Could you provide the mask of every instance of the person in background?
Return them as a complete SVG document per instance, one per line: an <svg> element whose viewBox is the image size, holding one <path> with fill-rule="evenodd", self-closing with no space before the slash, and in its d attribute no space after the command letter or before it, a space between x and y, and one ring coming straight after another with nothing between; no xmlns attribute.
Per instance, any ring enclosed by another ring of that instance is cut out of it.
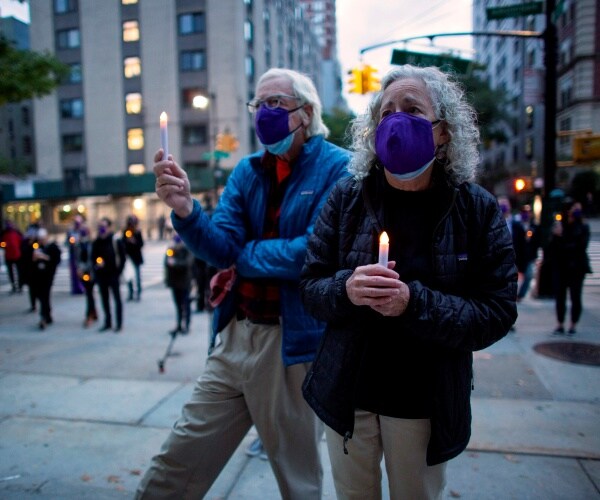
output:
<svg viewBox="0 0 600 500"><path fill-rule="evenodd" d="M141 267L144 262L142 250L144 243L143 237L139 227L139 219L134 215L127 216L126 226L123 232L123 239L127 256L130 262L133 266L133 280L128 280L128 301L140 301L142 288L141 279Z"/></svg>
<svg viewBox="0 0 600 500"><path fill-rule="evenodd" d="M493 195L473 182L478 162L476 113L466 101L461 85L438 69L403 65L384 76L380 93L374 94L365 113L351 123L354 155L349 168L352 177L337 182L317 221L308 245L306 262L301 274L300 289L306 310L327 325L320 348L303 385L303 396L326 425L326 438L338 498L381 499L381 460L385 459L390 499L442 499L447 461L461 453L469 442L471 418L472 351L484 349L505 336L516 317L517 273L509 231ZM385 244L384 231L389 238L387 250Z"/></svg>
<svg viewBox="0 0 600 500"><path fill-rule="evenodd" d="M94 268L92 258L92 241L90 232L88 227L84 225L80 231L80 236L76 251L76 257L78 274L85 290L86 302L85 318L83 324L84 328L87 328L97 321L98 317L94 293L94 283L95 285Z"/></svg>
<svg viewBox="0 0 600 500"><path fill-rule="evenodd" d="M178 333L187 334L189 331L191 316L191 303L190 295L193 279L194 257L192 253L188 250L177 233L173 237L173 244L167 248L164 260L165 272L165 280L167 287L171 288L176 312L176 326L170 333L173 337Z"/></svg>
<svg viewBox="0 0 600 500"><path fill-rule="evenodd" d="M113 326L110 302L110 294L112 294L115 305L115 316L116 322L114 330L116 334L122 330L123 320L123 309L120 291L120 276L123 271L126 257L125 246L122 239L118 239L112 230L112 221L107 217L102 217L98 224L98 235L92 244L92 258L94 275L99 288L105 320L100 332L109 331Z"/></svg>
<svg viewBox="0 0 600 500"><path fill-rule="evenodd" d="M309 500L322 498L322 470L319 448L322 426L301 396L301 385L316 351L324 325L306 314L300 301L298 286L299 275L306 253L306 243L315 219L335 182L344 175L349 156L348 152L326 141L328 130L322 121L320 100L313 82L306 76L288 69L270 69L257 81L256 96L249 104L258 136L265 149L243 158L232 172L211 218L191 196L188 175L171 157L165 159L160 149L155 156L156 191L159 197L173 209L171 218L174 228L195 256L222 270L213 278L228 275L221 300L213 315L213 333L218 333L219 341L209 354L203 374L197 381L191 399L138 487L137 498L202 498L253 424L263 442L283 499Z"/></svg>
<svg viewBox="0 0 600 500"><path fill-rule="evenodd" d="M71 286L71 294L76 295L83 294L85 290L78 273L77 264L77 248L79 243L81 230L85 223L84 218L79 214L74 216L71 226L66 233L65 246L67 246L69 255L69 267Z"/></svg>
<svg viewBox="0 0 600 500"><path fill-rule="evenodd" d="M31 313L37 310L36 304L37 300L35 294L35 288L32 284L31 277L34 264L33 261L33 254L34 246L37 242L37 232L39 228L39 224L35 223L29 225L25 232L21 247L20 272L21 286L27 285L30 307L27 312Z"/></svg>
<svg viewBox="0 0 600 500"><path fill-rule="evenodd" d="M48 324L53 323L51 301L51 289L56 271L61 259L61 252L58 246L55 242L50 242L48 238L48 231L44 228L40 228L37 232L36 241L33 246L32 259L32 268L30 284L34 289L34 295L40 304L40 316L39 329L44 330Z"/></svg>
<svg viewBox="0 0 600 500"><path fill-rule="evenodd" d="M531 209L530 205L522 205L519 219L512 224L512 234L513 244L515 252L517 269L519 274L519 286L517 296L519 302L525 298L528 292L535 270L535 263L541 243L541 232L538 226L533 222Z"/></svg>
<svg viewBox="0 0 600 500"><path fill-rule="evenodd" d="M582 205L578 202L572 202L561 220L556 220L552 230L549 248L553 258L553 278L557 324L554 334L559 335L565 334L564 324L567 308L567 291L571 301L569 335L574 335L583 310L582 293L585 275L592 272L587 249L590 238L590 228L583 218Z"/></svg>
<svg viewBox="0 0 600 500"><path fill-rule="evenodd" d="M20 293L22 290L22 281L20 269L21 267L21 247L23 240L23 235L17 228L13 222L9 220L5 222L5 227L0 238L0 246L4 251L4 258L11 287L11 293Z"/></svg>

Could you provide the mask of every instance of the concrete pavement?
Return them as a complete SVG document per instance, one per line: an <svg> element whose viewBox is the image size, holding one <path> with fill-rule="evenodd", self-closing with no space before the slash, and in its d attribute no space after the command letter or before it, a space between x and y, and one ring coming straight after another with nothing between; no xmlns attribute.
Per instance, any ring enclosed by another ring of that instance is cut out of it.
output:
<svg viewBox="0 0 600 500"><path fill-rule="evenodd" d="M168 331L174 324L174 311L169 292L162 283L162 258L166 242L148 242L143 277L145 287L141 302L125 303L124 331L120 334L97 332L99 326L83 330L84 297L69 295L66 263L62 263L53 296L54 324L44 331L37 330L37 316L25 313L29 303L26 294L10 295L4 270L0 274L0 499L96 499L131 498L139 479L168 433L206 360L208 314L194 314L191 335L177 338L163 374L159 373L157 361L163 356L169 341ZM561 361L538 353L535 347L547 342L589 343L600 347L600 287L595 281L584 288L584 314L575 338L557 338L550 335L555 323L553 301L528 299L520 304L516 331L489 349L475 353L475 389L473 395L473 435L466 452L448 464L448 484L443 498L484 499L600 499L600 367ZM242 450L256 437L252 429L205 498L216 499L276 499L280 496L269 463L258 458L247 458ZM324 498L335 498L326 449L322 443L325 477Z"/></svg>

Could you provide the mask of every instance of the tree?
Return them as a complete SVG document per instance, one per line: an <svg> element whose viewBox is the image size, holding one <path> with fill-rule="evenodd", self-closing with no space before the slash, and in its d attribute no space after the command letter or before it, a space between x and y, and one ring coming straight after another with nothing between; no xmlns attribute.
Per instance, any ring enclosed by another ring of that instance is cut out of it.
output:
<svg viewBox="0 0 600 500"><path fill-rule="evenodd" d="M8 40L0 34L0 106L6 104L36 97L40 97L50 94L60 82L69 72L69 67L48 53L43 54L27 50L19 50Z"/></svg>
<svg viewBox="0 0 600 500"><path fill-rule="evenodd" d="M352 113L348 113L336 107L331 114L323 114L323 121L330 131L330 134L328 138L329 141L341 147L348 148L350 141L347 135L348 127L351 121L356 116Z"/></svg>

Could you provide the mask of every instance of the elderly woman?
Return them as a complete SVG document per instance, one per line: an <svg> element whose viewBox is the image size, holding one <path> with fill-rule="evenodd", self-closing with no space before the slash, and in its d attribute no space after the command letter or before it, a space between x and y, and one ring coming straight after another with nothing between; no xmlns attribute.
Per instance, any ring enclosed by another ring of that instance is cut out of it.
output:
<svg viewBox="0 0 600 500"><path fill-rule="evenodd" d="M354 157L349 167L352 176L338 182L316 222L301 279L302 299L308 311L328 324L316 358L302 388L306 400L326 425L326 436L338 498L381 499L381 461L384 456L391 498L441 498L445 480L445 462L461 453L469 442L471 421L470 396L473 381L472 351L486 348L503 337L515 322L517 274L511 237L494 197L473 182L478 161L478 134L474 111L466 102L460 86L436 68L419 68L406 65L390 72L382 81L382 91L374 95L366 113L352 123ZM389 262L378 263L379 236L385 231L389 236Z"/></svg>

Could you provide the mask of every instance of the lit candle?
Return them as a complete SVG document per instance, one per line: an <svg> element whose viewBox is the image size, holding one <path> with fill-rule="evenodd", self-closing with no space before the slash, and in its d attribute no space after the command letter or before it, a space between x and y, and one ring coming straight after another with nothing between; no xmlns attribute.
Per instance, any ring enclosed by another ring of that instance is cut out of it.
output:
<svg viewBox="0 0 600 500"><path fill-rule="evenodd" d="M383 266L387 268L388 261L389 247L389 237L385 231L380 235L379 244L379 254L378 263Z"/></svg>
<svg viewBox="0 0 600 500"><path fill-rule="evenodd" d="M160 127L161 145L164 152L163 156L163 160L168 160L168 135L167 126L168 118L166 112L163 111L160 116Z"/></svg>

